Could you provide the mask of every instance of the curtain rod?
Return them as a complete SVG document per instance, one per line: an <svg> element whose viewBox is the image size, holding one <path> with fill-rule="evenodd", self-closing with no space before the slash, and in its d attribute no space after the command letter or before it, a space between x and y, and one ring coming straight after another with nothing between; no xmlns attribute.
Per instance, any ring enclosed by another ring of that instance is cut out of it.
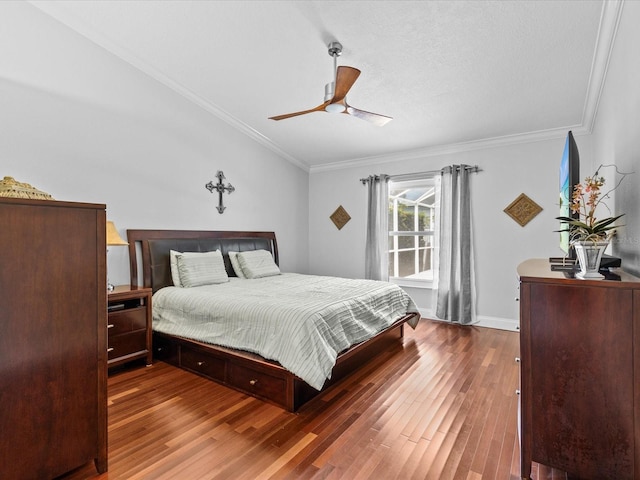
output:
<svg viewBox="0 0 640 480"><path fill-rule="evenodd" d="M399 181L403 179L418 179L424 176L432 176L438 174L444 174L446 167L439 170L426 171L414 173L394 175L388 175L389 180ZM465 169L473 173L476 173L481 171L477 165L472 166L466 165ZM364 185L370 180L367 178L361 178L360 180ZM461 166L456 166L458 170ZM372 175L375 177L380 177L377 175Z"/></svg>

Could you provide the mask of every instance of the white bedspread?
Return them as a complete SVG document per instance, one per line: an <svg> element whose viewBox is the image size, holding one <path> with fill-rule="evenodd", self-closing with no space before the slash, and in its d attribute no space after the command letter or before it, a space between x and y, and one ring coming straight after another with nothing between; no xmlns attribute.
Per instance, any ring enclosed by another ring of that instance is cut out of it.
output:
<svg viewBox="0 0 640 480"><path fill-rule="evenodd" d="M165 287L153 295L153 329L160 332L256 353L270 360L274 360L318 390L330 376L339 352L374 335L408 312L419 312L413 301L399 286L385 282L286 273L276 276L249 280L232 278L228 283L187 288Z"/></svg>

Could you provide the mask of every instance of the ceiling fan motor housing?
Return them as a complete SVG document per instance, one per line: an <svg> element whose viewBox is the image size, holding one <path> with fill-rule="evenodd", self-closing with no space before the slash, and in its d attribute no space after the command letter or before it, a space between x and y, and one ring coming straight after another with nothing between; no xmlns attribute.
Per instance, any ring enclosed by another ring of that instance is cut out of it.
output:
<svg viewBox="0 0 640 480"><path fill-rule="evenodd" d="M333 98L335 90L335 82L330 82L325 85L325 91L324 100L325 102L330 100Z"/></svg>
<svg viewBox="0 0 640 480"><path fill-rule="evenodd" d="M340 56L342 52L342 45L338 42L330 42L328 46L328 52L330 56L334 57L336 56Z"/></svg>

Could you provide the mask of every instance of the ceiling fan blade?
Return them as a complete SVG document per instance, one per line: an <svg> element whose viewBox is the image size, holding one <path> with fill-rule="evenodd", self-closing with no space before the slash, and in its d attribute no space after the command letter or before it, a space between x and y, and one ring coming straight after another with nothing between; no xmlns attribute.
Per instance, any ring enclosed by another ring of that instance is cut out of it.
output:
<svg viewBox="0 0 640 480"><path fill-rule="evenodd" d="M347 66L341 66L337 68L334 95L330 102L333 103L337 103L343 100L359 76L361 71L355 68Z"/></svg>
<svg viewBox="0 0 640 480"><path fill-rule="evenodd" d="M314 108L307 110L286 114L270 117L268 118L277 121L281 120L310 113L318 111L325 111L325 107L332 102L328 101Z"/></svg>
<svg viewBox="0 0 640 480"><path fill-rule="evenodd" d="M361 110L348 106L344 112L345 113L353 116L367 121L375 125L379 126L383 126L394 118L391 117Z"/></svg>

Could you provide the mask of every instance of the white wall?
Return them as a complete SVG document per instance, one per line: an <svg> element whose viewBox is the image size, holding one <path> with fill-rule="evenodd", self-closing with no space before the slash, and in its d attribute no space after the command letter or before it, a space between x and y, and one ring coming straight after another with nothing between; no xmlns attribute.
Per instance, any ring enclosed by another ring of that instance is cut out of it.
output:
<svg viewBox="0 0 640 480"><path fill-rule="evenodd" d="M625 214L624 220L625 226L619 230L617 239L613 242L613 254L622 258L622 268L640 277L640 188L640 103L640 31L637 27L640 17L640 2L627 1L624 5L603 91L598 110L595 127L592 135L594 148L592 168L602 164L616 164L621 172L634 172L634 175L627 177L615 193L615 205L609 204L615 214Z"/></svg>
<svg viewBox="0 0 640 480"><path fill-rule="evenodd" d="M0 177L8 175L49 193L57 200L103 203L107 204L107 217L115 222L123 237L127 228L147 228L267 230L276 232L279 242L282 270L306 272L308 256L308 173L277 156L228 125L25 2L3 3L0 19L0 163ZM128 249L112 246L107 257L111 283L129 283ZM221 169L237 191L223 196L227 210L221 216L215 208L218 198L203 187Z"/></svg>
<svg viewBox="0 0 640 480"><path fill-rule="evenodd" d="M24 2L4 2L0 19L0 176L9 175L47 191L60 200L107 203L108 218L115 221L122 234L126 228L167 228L276 230L280 243L283 270L356 277L364 275L364 251L366 188L357 180L372 173L396 174L436 169L451 163L478 164L483 171L472 177L476 250L479 319L490 325L514 325L517 316L515 267L526 258L560 255L556 230L558 166L565 139L501 147L308 174L280 158L169 89ZM613 252L622 256L625 268L640 273L640 231L638 182L640 147L640 66L638 48L640 34L634 26L640 19L640 3L626 1L592 137L576 137L581 156L583 173L602 163L616 162L621 170L637 172L616 194L616 211L625 212L627 224ZM523 229L502 210L523 191L544 208L542 213ZM221 169L237 190L224 198L227 210L222 216L214 209L218 199L203 187ZM109 274L113 283L128 283L128 260L126 249L113 247L109 253ZM329 215L342 203L353 219L339 232L329 219ZM410 292L424 311L431 310L431 292L412 288Z"/></svg>
<svg viewBox="0 0 640 480"><path fill-rule="evenodd" d="M477 164L482 171L472 175L472 216L475 228L475 251L477 283L478 316L483 324L515 329L518 316L516 266L527 258L557 256L563 254L559 248L558 223L555 218L558 214L558 169L564 146L564 137L556 140L498 147L369 166L311 173L310 178L309 210L310 214L310 272L358 278L364 277L364 254L366 215L366 188L358 180L374 173L398 174L434 170L449 164ZM541 206L544 210L523 228L502 211L520 194L524 193ZM429 314L432 304L430 290L407 289L424 313ZM328 217L341 204L353 218L342 230L338 231ZM577 136L579 148L588 140Z"/></svg>

